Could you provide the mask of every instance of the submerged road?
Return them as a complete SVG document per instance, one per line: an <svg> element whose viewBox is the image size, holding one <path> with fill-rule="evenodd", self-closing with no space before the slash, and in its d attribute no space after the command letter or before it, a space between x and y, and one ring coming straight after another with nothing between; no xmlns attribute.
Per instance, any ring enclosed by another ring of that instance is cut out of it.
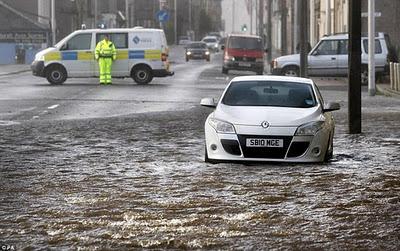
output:
<svg viewBox="0 0 400 251"><path fill-rule="evenodd" d="M337 125L334 146L334 157L332 162L325 164L223 164L213 165L204 163L204 120L211 110L198 106L202 97L219 97L230 78L243 73L233 72L228 77L220 73L220 55L215 55L211 63L196 61L184 63L183 57L177 56L174 77L155 79L150 85L135 85L131 79L115 79L112 86L99 86L96 79L73 79L60 86L49 86L45 79L33 77L28 73L0 77L0 180L2 187L0 194L0 243L22 249L112 249L119 250L139 248L171 249L336 249L395 250L399 248L400 216L400 100L382 96L370 97L363 91L363 135L347 135L347 87L338 79L315 79L319 84L326 101L339 101L344 108L334 113Z"/></svg>

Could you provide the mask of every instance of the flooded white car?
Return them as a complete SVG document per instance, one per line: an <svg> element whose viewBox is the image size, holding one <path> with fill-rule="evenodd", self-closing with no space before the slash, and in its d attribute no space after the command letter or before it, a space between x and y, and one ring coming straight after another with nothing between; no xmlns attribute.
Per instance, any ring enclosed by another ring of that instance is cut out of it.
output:
<svg viewBox="0 0 400 251"><path fill-rule="evenodd" d="M207 98L201 101L201 105L216 108L208 117L205 123L205 131L206 147L205 158L206 162L217 162L222 160L237 161L274 161L297 162L319 162L328 161L333 156L333 139L335 124L331 112L340 109L340 105L334 102L325 104L319 90L312 80L303 78L267 76L248 76L234 78L226 88L219 102L215 104L213 99Z"/></svg>

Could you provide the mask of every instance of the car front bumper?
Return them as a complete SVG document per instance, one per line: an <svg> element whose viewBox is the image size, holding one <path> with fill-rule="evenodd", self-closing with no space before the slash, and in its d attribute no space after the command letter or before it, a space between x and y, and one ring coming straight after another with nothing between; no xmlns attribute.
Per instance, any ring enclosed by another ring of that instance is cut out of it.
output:
<svg viewBox="0 0 400 251"><path fill-rule="evenodd" d="M45 77L45 73L44 70L45 66L44 65L44 61L34 61L32 62L30 68L31 66L32 73L34 76Z"/></svg>
<svg viewBox="0 0 400 251"><path fill-rule="evenodd" d="M278 127L265 129L261 128L256 130L255 127L248 126L236 127L237 134L224 134L218 133L209 125L207 120L205 126L206 148L209 159L220 161L271 162L323 162L328 145L330 132L327 128L320 130L315 136L294 136L297 127ZM283 139L283 147L278 149L270 147L260 148L246 147L246 138L256 138Z"/></svg>
<svg viewBox="0 0 400 251"><path fill-rule="evenodd" d="M262 62L250 62L232 61L225 61L223 67L228 70L232 70L249 71L259 72L264 70L264 63Z"/></svg>

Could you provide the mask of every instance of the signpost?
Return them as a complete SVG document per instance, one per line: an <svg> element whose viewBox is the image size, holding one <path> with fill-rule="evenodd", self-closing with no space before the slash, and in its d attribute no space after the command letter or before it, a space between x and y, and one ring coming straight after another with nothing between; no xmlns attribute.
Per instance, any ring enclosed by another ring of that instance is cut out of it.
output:
<svg viewBox="0 0 400 251"><path fill-rule="evenodd" d="M156 13L156 17L157 21L161 22L159 23L164 23L168 21L169 21L170 15L169 17L169 13L165 10L160 10Z"/></svg>

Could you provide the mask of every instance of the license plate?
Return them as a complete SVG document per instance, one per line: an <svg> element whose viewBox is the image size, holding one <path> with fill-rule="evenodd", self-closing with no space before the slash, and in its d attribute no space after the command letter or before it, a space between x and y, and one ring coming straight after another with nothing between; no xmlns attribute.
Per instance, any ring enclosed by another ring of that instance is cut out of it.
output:
<svg viewBox="0 0 400 251"><path fill-rule="evenodd" d="M239 66L248 67L252 66L251 65L251 63L239 62Z"/></svg>
<svg viewBox="0 0 400 251"><path fill-rule="evenodd" d="M283 146L283 139L263 139L250 138L246 139L246 147L269 147L282 148Z"/></svg>

